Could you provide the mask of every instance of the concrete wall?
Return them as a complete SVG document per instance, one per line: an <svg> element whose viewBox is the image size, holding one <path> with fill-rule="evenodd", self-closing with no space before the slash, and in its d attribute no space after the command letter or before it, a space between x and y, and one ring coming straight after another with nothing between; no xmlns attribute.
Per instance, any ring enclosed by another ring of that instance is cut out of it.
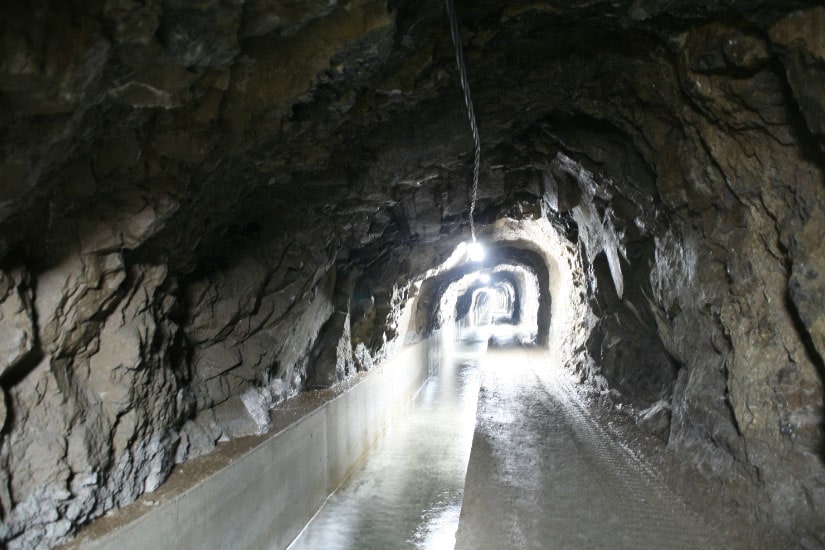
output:
<svg viewBox="0 0 825 550"><path fill-rule="evenodd" d="M329 494L337 488L360 462L394 417L407 406L428 374L428 340L404 348L384 366L373 370L344 391L321 403L289 400L274 419L283 425L247 444L230 442L240 449L236 454L220 457L223 445L210 455L188 462L181 467L197 480L188 485L173 477L153 495L148 495L109 518L98 520L76 538L68 547L134 549L153 548L203 549L208 548L285 548L313 516ZM207 470L208 474L198 476L199 468ZM216 460L222 464L218 469L213 466Z"/></svg>

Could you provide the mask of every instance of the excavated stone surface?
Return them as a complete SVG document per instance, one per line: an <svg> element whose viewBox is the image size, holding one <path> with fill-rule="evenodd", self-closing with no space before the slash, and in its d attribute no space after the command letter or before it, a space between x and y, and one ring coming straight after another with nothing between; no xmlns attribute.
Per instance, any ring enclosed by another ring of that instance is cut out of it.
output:
<svg viewBox="0 0 825 550"><path fill-rule="evenodd" d="M80 525L159 486L175 463L208 451L222 439L266 430L271 405L306 388L333 384L374 363L397 338L402 306L416 298L417 282L466 238L471 145L442 1L150 0L38 1L0 5L0 536L7 547L41 547L68 539ZM777 525L799 547L825 546L825 484L822 381L825 361L825 11L816 0L498 1L457 2L484 151L477 217L482 233L497 220L545 218L578 255L568 258L585 312L572 322L562 351L573 370L656 433L686 462L707 477L735 486L738 503L765 524Z"/></svg>

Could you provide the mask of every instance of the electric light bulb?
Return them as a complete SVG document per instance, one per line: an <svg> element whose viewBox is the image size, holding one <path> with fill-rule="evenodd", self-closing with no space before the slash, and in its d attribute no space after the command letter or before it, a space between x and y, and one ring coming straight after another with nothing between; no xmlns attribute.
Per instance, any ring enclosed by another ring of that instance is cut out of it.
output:
<svg viewBox="0 0 825 550"><path fill-rule="evenodd" d="M485 251L481 244L476 241L470 242L467 247L467 251L469 259L474 262L479 262L483 260L485 255Z"/></svg>

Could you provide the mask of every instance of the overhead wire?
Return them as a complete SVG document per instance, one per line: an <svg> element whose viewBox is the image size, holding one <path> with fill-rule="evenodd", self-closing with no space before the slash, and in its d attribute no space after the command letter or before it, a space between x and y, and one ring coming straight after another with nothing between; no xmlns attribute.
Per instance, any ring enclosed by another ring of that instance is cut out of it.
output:
<svg viewBox="0 0 825 550"><path fill-rule="evenodd" d="M446 0L446 6L449 19L452 39L454 44L461 85L473 140L474 150L473 178L470 193L469 219L472 241L476 242L476 236L474 218L477 198L480 167L481 147L480 137L475 115L470 89L469 80L465 63L459 23L454 0Z"/></svg>

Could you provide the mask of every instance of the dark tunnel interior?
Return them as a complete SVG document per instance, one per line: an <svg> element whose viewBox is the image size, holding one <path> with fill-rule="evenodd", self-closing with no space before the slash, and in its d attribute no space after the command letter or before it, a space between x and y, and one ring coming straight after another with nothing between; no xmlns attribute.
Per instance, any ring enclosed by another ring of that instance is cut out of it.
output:
<svg viewBox="0 0 825 550"><path fill-rule="evenodd" d="M473 146L443 0L34 0L0 5L0 547L47 548L70 542L83 527L160 489L175 471L247 439L276 432L272 410L293 400L347 389L412 346L473 331L493 349L537 349L574 378L581 392L672 461L686 490L716 496L758 540L762 529L791 548L825 548L825 9L818 0L456 0L460 31L480 135L481 171L470 234ZM482 259L469 257L474 236L486 251Z"/></svg>

